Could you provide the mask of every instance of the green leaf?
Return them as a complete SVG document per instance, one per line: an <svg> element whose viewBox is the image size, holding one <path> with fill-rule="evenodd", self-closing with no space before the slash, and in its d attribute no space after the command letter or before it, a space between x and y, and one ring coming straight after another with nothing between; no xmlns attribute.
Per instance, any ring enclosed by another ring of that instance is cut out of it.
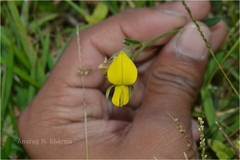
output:
<svg viewBox="0 0 240 160"><path fill-rule="evenodd" d="M219 159L228 159L232 158L235 154L232 148L226 145L220 141L219 141L215 139L214 140L208 139L208 144L211 148L216 154Z"/></svg>
<svg viewBox="0 0 240 160"><path fill-rule="evenodd" d="M8 159L11 152L11 150L12 138L10 137L8 137L1 151L2 155L1 153L1 159Z"/></svg>
<svg viewBox="0 0 240 160"><path fill-rule="evenodd" d="M106 91L106 99L108 99L111 89L117 85L113 85L109 87Z"/></svg>
<svg viewBox="0 0 240 160"><path fill-rule="evenodd" d="M99 2L95 8L93 12L92 16L98 18L99 22L100 21L106 18L106 17L108 13L108 7L105 3L101 2Z"/></svg>
<svg viewBox="0 0 240 160"><path fill-rule="evenodd" d="M36 19L32 22L29 24L29 28L32 32L33 31L37 29L37 27L39 27L45 23L51 20L56 18L57 16L58 18L58 14L54 13L50 14L51 13L42 15L42 17Z"/></svg>
<svg viewBox="0 0 240 160"><path fill-rule="evenodd" d="M216 17L212 18L207 18L203 20L200 20L207 25L209 27L211 27L218 23L221 19L220 17Z"/></svg>
<svg viewBox="0 0 240 160"><path fill-rule="evenodd" d="M215 122L217 119L215 111L213 104L213 102L211 98L211 95L207 87L202 87L200 93L201 93L202 101L202 102L206 116L208 124L210 127L216 124L215 123Z"/></svg>
<svg viewBox="0 0 240 160"><path fill-rule="evenodd" d="M24 152L24 149L22 148L20 144L18 144L19 142L12 143L12 150L14 150L14 151ZM18 139L19 140L19 139ZM17 144L16 144L17 143Z"/></svg>
<svg viewBox="0 0 240 160"><path fill-rule="evenodd" d="M20 51L19 50L17 47L14 47L14 52L16 56L25 67L29 70L30 70L31 66L31 65L24 53Z"/></svg>
<svg viewBox="0 0 240 160"><path fill-rule="evenodd" d="M8 37L3 34L5 33L2 33L1 36L2 42L4 42L9 48L11 44L12 45L14 49L14 52L16 56L27 69L30 69L30 62L28 60L26 56L25 58L25 54L20 51L19 50L16 46L14 46L12 42Z"/></svg>
<svg viewBox="0 0 240 160"><path fill-rule="evenodd" d="M207 64L207 68L205 72L204 78L203 85L209 85L213 77L216 76L216 72L218 68L218 66L216 60L213 59L215 58L211 58L209 61L208 66ZM219 52L219 53L215 55L216 59L218 60L222 60L224 56L225 53L223 52Z"/></svg>
<svg viewBox="0 0 240 160"><path fill-rule="evenodd" d="M11 43L11 42L7 36L5 36L5 33L2 29L4 27L1 27L1 32L2 31L0 35L1 37L1 42L5 43L6 45L10 45Z"/></svg>
<svg viewBox="0 0 240 160"><path fill-rule="evenodd" d="M135 44L140 44L140 42L139 41L127 38L124 38L123 44L124 42L124 44L129 46Z"/></svg>
<svg viewBox="0 0 240 160"><path fill-rule="evenodd" d="M52 1L35 1L37 4L34 5L37 7L38 14L39 13L54 12L55 12L59 9L59 5L57 8Z"/></svg>
<svg viewBox="0 0 240 160"><path fill-rule="evenodd" d="M15 2L11 1L6 1L8 2L8 6L15 24L14 27L16 27L17 35L14 37L16 37L20 40L25 52L26 53L28 57L30 62L32 66L35 60L36 62L36 54L33 48L33 47L32 43L31 43L26 31L24 27L23 26L18 10L15 4Z"/></svg>
<svg viewBox="0 0 240 160"><path fill-rule="evenodd" d="M147 1L148 3L148 7L154 7L154 0L149 0Z"/></svg>
<svg viewBox="0 0 240 160"><path fill-rule="evenodd" d="M16 94L16 98L15 96L16 100L16 104L18 107L21 112L26 106L27 104L27 89L22 87L16 86L15 85Z"/></svg>
<svg viewBox="0 0 240 160"><path fill-rule="evenodd" d="M133 1L137 7L142 7L146 5L147 1Z"/></svg>
<svg viewBox="0 0 240 160"><path fill-rule="evenodd" d="M11 94L12 90L13 73L14 58L13 45L11 45L8 52L8 57L6 63L6 69L3 81L3 91L2 89L3 93L2 92L3 100L3 104L1 108L1 113L3 119L4 117L7 105L9 101L9 98ZM1 59L2 61L2 58Z"/></svg>
<svg viewBox="0 0 240 160"><path fill-rule="evenodd" d="M118 1L104 1L105 5L106 3L107 5L110 9L113 14L117 14L119 12L118 5Z"/></svg>
<svg viewBox="0 0 240 160"><path fill-rule="evenodd" d="M38 88L42 87L41 86L38 82L31 78L28 74L21 70L17 67L15 67L13 68L14 72L15 73L21 78L27 81L28 82L32 85Z"/></svg>
<svg viewBox="0 0 240 160"><path fill-rule="evenodd" d="M43 85L46 79L46 75L44 70L41 64L42 63L37 63L37 78L41 86L42 85Z"/></svg>
<svg viewBox="0 0 240 160"><path fill-rule="evenodd" d="M210 1L211 5L211 9L214 14L219 14L219 12L221 12L223 10L224 6L222 1Z"/></svg>
<svg viewBox="0 0 240 160"><path fill-rule="evenodd" d="M9 116L11 120L11 124L14 131L17 132L17 120L15 115L14 114L14 105L11 103L9 103L8 106L8 111L7 115Z"/></svg>
<svg viewBox="0 0 240 160"><path fill-rule="evenodd" d="M208 86L202 86L200 91L202 99L202 103L204 110L206 116L207 122L211 129L211 133L215 133L216 139L221 140L224 138L221 136L221 132L216 128L215 122L217 119L216 112L214 108L213 101L211 97L211 93L210 93L208 88L206 87ZM217 129L217 133L216 131Z"/></svg>
<svg viewBox="0 0 240 160"><path fill-rule="evenodd" d="M70 5L77 11L82 15L83 15L84 17L88 15L84 12L84 10L80 8L82 7L80 7L70 0L66 0L67 4L68 2L69 4Z"/></svg>
<svg viewBox="0 0 240 160"><path fill-rule="evenodd" d="M240 144L239 139L237 139L233 141L233 143L239 151L240 149Z"/></svg>
<svg viewBox="0 0 240 160"><path fill-rule="evenodd" d="M106 17L108 13L108 6L102 2L99 2L95 8L92 15L88 16L85 17L85 19L88 23L93 24L99 23L101 21L106 18Z"/></svg>
<svg viewBox="0 0 240 160"><path fill-rule="evenodd" d="M47 65L50 71L51 69L52 71L52 69L54 66L54 61L53 57L49 54L48 55L47 61Z"/></svg>
<svg viewBox="0 0 240 160"><path fill-rule="evenodd" d="M29 19L29 9L30 3L28 1L24 1L22 5L22 11L21 9L22 17L21 16L24 27L26 27L27 26L29 22L28 23Z"/></svg>
<svg viewBox="0 0 240 160"><path fill-rule="evenodd" d="M43 53L41 62L43 69L43 71L45 71L47 62L47 59L50 52L49 51L49 43L50 35L49 32L46 36L46 37L43 42Z"/></svg>
<svg viewBox="0 0 240 160"><path fill-rule="evenodd" d="M27 73L15 66L13 68L13 72L19 76L21 78L25 80L34 86L38 88L42 87L41 86L40 84L30 77ZM7 64L7 61L1 57L0 58L0 63L5 64Z"/></svg>

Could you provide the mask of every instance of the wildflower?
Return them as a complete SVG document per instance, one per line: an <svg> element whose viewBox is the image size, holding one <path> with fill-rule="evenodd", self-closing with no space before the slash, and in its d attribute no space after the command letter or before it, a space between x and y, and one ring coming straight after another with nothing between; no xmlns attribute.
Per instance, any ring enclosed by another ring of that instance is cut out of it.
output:
<svg viewBox="0 0 240 160"><path fill-rule="evenodd" d="M107 99L110 92L110 91L114 86L115 88L114 93L112 99L112 103L116 106L122 106L127 104L131 95L133 89L133 85L137 79L137 73L138 75L137 69L135 65L132 60L128 57L124 51L121 51L112 62L109 67L107 71L107 75L109 82L113 84L106 92Z"/></svg>

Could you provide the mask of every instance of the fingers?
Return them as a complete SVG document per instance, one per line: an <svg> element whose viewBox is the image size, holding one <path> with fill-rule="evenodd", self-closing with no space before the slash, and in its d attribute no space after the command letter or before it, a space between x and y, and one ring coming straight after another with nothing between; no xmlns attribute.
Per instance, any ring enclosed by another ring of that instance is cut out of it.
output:
<svg viewBox="0 0 240 160"><path fill-rule="evenodd" d="M192 146L194 146L193 136L191 130L191 106L197 96L203 77L205 68L209 54L201 37L193 23L189 23L162 49L152 67L149 75L142 105L134 120L132 127L126 139L126 145L129 145L133 143L140 145L139 139L142 139L141 143L147 146L152 146L151 151L147 156L154 155L161 157L164 153L159 152L160 148L156 147L161 145L161 148L165 148L165 150L170 150L174 148L180 152L173 154L170 151L167 157L176 158L184 157L182 153L187 153L189 159L190 158L196 157L196 153L191 150L191 147L187 147L188 143ZM180 134L178 129L176 129L176 123L169 117L167 113L170 113L175 119L176 117L188 136L189 142L184 138L184 135ZM211 31L202 23L198 22L207 40L211 41ZM211 43L217 48L223 40L226 34L221 34L218 41ZM169 144L165 142L167 138L169 140ZM219 28L224 29L220 24ZM220 32L215 30L214 32Z"/></svg>
<svg viewBox="0 0 240 160"><path fill-rule="evenodd" d="M208 1L186 1L186 3L191 10L192 12L193 17L198 20L200 20L206 17L208 14L210 10L210 2ZM190 20L190 18L186 10L180 1L179 2L175 2L165 3L164 4L159 6L160 9L167 10L168 13L177 14L182 14L186 16L189 22Z"/></svg>
<svg viewBox="0 0 240 160"><path fill-rule="evenodd" d="M226 24L222 19L221 21L217 23L217 24L212 27L211 28L212 35L211 48L214 50L212 51L216 51L219 47L224 41L227 34L227 28Z"/></svg>
<svg viewBox="0 0 240 160"><path fill-rule="evenodd" d="M85 77L85 86L88 87L95 88L100 86L104 86L104 77L102 73L98 68L99 64L103 62L105 56L109 57L124 47L125 47L122 42L125 37L136 39L143 41L149 40L169 30L183 26L186 22L185 17L181 16L176 16L162 12L156 9L144 8L139 9L132 9L112 17L99 24L82 31L80 35L81 46L82 64L83 67L87 67L91 69L90 73ZM73 87L81 87L81 81L77 73L79 66L78 48L76 36L70 43L59 60L52 73L50 77L52 79L52 83L56 83L63 84ZM165 42L165 40L157 42L160 44Z"/></svg>
<svg viewBox="0 0 240 160"><path fill-rule="evenodd" d="M224 21L222 19L221 21L212 27L210 28L212 36L212 40L209 42L213 51L216 51L223 42L227 34L227 27ZM145 85L143 85L142 81L137 81L135 85L135 87L136 93L135 91L130 101L130 105L135 107L139 107L144 96ZM139 73L142 74L142 72L145 76L145 77L149 74L145 74L147 73L145 72L149 70L151 65L154 61L154 59L150 60L145 64L139 67L138 68ZM189 41L192 40L193 35L192 34ZM146 79L147 78L142 78L142 79Z"/></svg>

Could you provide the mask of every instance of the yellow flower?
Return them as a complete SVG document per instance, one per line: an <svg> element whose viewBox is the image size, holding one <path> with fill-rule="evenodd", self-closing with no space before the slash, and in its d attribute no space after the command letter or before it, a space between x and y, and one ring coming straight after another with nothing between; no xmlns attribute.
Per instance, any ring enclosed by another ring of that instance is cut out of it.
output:
<svg viewBox="0 0 240 160"><path fill-rule="evenodd" d="M121 51L113 61L109 67L107 73L108 80L113 84L114 84L115 88L112 100L112 103L117 106L122 106L127 104L129 100L130 96L129 91L129 87L132 88L133 88L132 84L133 85L137 79L138 72L136 67L132 60L127 56L125 52ZM108 95L110 91L108 91L107 95ZM112 87L108 88L111 89Z"/></svg>
<svg viewBox="0 0 240 160"><path fill-rule="evenodd" d="M116 86L115 89L112 99L112 103L116 106L122 106L127 104L129 100L130 96L129 95L129 90L127 86L121 85L120 86Z"/></svg>

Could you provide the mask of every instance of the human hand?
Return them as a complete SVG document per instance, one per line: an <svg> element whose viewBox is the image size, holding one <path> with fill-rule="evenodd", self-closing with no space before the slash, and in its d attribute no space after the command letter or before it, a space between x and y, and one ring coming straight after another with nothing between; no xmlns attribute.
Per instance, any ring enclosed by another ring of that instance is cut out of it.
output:
<svg viewBox="0 0 240 160"><path fill-rule="evenodd" d="M184 158L183 151L187 154L188 158L196 158L197 153L192 151L183 137L176 128L175 124L167 114L168 111L173 117L178 118L186 133L191 144L195 147L191 126L191 107L197 95L203 76L208 57L208 52L196 28L183 16L187 14L180 2L162 4L155 8L132 9L114 16L98 24L80 32L82 60L82 66L92 69L84 78L86 108L88 119L88 149L89 158L109 159L134 158L152 159L153 157L162 158ZM31 158L76 158L80 159L86 157L84 112L82 83L81 76L77 74L79 64L77 38L75 36L56 64L47 81L32 102L26 107L19 120L19 133L22 140L39 140L46 139L48 143L36 145L32 144L23 144ZM110 85L97 66L103 62L105 56L109 57L125 46L121 43L125 37L142 41L146 41L173 29L185 26L180 32L171 39L171 36L166 37L153 44L145 50L157 49L154 54L147 54L146 50L136 61L139 74L138 79L135 84L135 91L127 106L121 108L113 107L105 97L104 93ZM216 50L222 42L226 34L226 25L220 22L210 30L201 23L201 27L206 37L211 43L212 48ZM191 8L196 19L202 19L208 14L210 7L208 2L188 2L189 7ZM72 144L50 144L50 139L61 140L71 140ZM171 10L184 15L178 15L163 10Z"/></svg>

